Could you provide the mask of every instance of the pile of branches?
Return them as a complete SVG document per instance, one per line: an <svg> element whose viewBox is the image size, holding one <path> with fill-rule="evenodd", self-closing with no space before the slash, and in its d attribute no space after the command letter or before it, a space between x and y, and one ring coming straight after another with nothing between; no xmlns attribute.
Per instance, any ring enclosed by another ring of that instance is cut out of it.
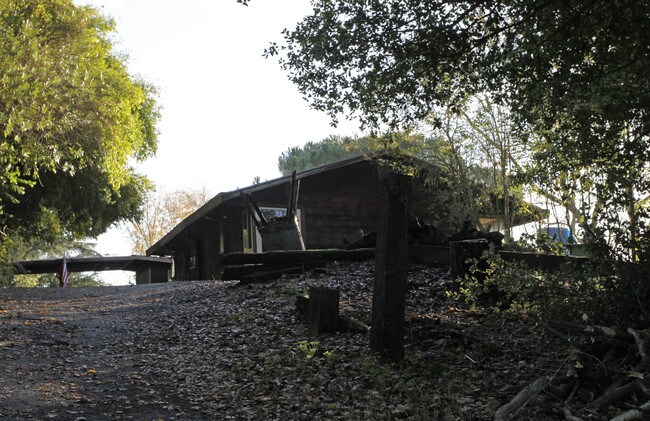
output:
<svg viewBox="0 0 650 421"><path fill-rule="evenodd" d="M609 414L614 414L610 421L619 421L639 419L650 419L650 363L647 346L650 329L640 330L629 328L625 330L614 327L573 323L554 320L545 321L538 314L532 314L547 331L564 342L568 349L567 357L562 368L553 375L540 377L520 391L515 398L500 408L495 414L495 421L511 419L525 404L534 399L549 400L566 421L577 421L591 419L605 411Z"/></svg>

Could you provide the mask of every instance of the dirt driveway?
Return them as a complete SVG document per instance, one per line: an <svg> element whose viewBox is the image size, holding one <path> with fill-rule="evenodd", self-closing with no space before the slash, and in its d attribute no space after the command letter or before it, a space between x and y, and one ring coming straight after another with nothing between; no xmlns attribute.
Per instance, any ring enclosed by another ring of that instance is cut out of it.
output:
<svg viewBox="0 0 650 421"><path fill-rule="evenodd" d="M154 319L168 309L173 295L180 290L193 287L194 283L168 283L122 287L52 288L30 289L16 288L0 289L0 418L8 420L36 419L41 420L155 420L204 419L200 414L195 413L167 387L141 369L147 363L146 358L138 354L138 349L130 332L130 326L139 319L146 318Z"/></svg>

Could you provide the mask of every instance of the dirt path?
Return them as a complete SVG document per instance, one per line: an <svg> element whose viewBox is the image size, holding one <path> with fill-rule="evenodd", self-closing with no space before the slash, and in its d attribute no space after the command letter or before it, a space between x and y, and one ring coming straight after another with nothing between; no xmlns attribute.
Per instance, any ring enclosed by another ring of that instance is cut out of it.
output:
<svg viewBox="0 0 650 421"><path fill-rule="evenodd" d="M116 287L20 289L0 289L0 359L2 372L0 376L0 418L10 420L34 419L43 420L120 420L124 419L145 420L204 419L201 415L194 413L166 386L140 369L148 363L138 352L130 334L130 327L144 317L153 320L170 309L173 294L184 288L190 288L196 283L169 283L149 285Z"/></svg>

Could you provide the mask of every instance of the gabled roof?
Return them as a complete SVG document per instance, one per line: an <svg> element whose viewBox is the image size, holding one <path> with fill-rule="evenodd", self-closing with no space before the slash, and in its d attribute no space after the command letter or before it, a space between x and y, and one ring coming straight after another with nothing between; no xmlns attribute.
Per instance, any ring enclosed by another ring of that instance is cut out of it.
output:
<svg viewBox="0 0 650 421"><path fill-rule="evenodd" d="M227 202L239 198L242 194L248 194L289 183L292 178L291 174L271 180L228 192L223 192L218 194L193 213L188 216L146 251L147 255L152 255L169 243L178 235L187 228L196 222L202 219L215 209ZM368 160L368 157L362 155L307 170L296 174L296 179L298 180L351 165Z"/></svg>

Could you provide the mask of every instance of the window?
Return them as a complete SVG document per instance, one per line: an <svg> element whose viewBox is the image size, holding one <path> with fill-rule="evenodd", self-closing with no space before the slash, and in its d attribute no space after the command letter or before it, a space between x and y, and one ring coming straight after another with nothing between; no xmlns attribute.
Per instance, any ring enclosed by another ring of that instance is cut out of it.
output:
<svg viewBox="0 0 650 421"><path fill-rule="evenodd" d="M218 236L219 246L219 254L223 254L226 252L225 251L224 228L222 224L219 227L218 233L219 232Z"/></svg>
<svg viewBox="0 0 650 421"><path fill-rule="evenodd" d="M242 214L242 240L243 252L250 253L254 252L253 248L252 239L252 233L253 235L252 226L252 221L248 211L244 211Z"/></svg>
<svg viewBox="0 0 650 421"><path fill-rule="evenodd" d="M192 243L189 247L187 253L188 270L191 270L196 269L197 265L197 247L196 243Z"/></svg>
<svg viewBox="0 0 650 421"><path fill-rule="evenodd" d="M261 212L265 217L268 222L276 218L286 217L286 208L266 207L260 207ZM262 239L259 233L256 228L255 233L255 246L257 252L263 252ZM298 223L298 227L302 230L301 223L301 212L298 208L296 212Z"/></svg>

